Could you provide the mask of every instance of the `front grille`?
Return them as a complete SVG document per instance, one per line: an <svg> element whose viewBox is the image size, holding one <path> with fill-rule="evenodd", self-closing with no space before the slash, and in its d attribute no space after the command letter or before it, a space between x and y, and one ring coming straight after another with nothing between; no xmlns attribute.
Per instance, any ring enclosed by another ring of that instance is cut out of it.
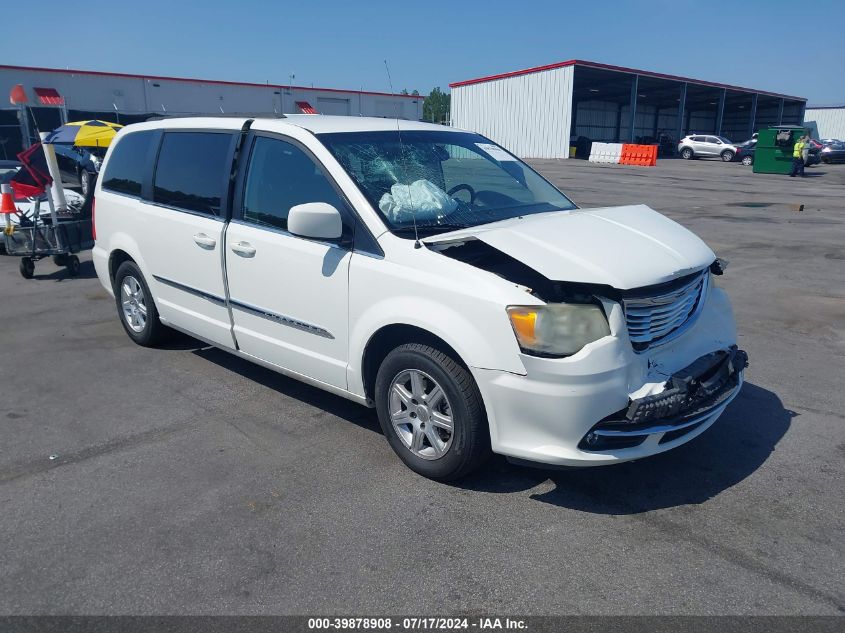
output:
<svg viewBox="0 0 845 633"><path fill-rule="evenodd" d="M665 342L678 335L694 320L703 304L709 284L709 270L705 270L686 283L670 291L659 294L624 298L623 303L629 337L636 352L641 352L655 345Z"/></svg>

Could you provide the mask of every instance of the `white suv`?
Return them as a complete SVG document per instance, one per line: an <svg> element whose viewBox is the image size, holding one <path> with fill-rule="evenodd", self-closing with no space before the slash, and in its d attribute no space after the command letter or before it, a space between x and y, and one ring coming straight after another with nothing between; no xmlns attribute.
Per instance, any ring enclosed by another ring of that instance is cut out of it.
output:
<svg viewBox="0 0 845 633"><path fill-rule="evenodd" d="M641 458L682 445L711 426L740 389L746 356L738 349L729 298L712 281L722 264L698 237L645 205L582 210L519 159L482 136L429 124L381 119L301 115L278 119L199 118L166 120L126 126L111 145L96 188L94 264L102 284L114 296L123 327L137 344L153 346L172 328L277 371L376 409L389 444L410 468L433 479L455 479L477 467L491 451L518 460L551 465L592 466Z"/></svg>
<svg viewBox="0 0 845 633"><path fill-rule="evenodd" d="M688 135L681 140L678 145L678 151L680 156L685 159L689 159L703 157L718 157L725 162L731 162L735 157L737 150L736 146L729 140L724 137L712 135L699 135Z"/></svg>

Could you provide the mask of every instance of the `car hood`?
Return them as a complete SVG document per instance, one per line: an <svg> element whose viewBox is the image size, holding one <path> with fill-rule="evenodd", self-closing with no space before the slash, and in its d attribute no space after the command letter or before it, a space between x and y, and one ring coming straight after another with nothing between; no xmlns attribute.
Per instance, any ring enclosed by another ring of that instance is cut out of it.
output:
<svg viewBox="0 0 845 633"><path fill-rule="evenodd" d="M443 245L477 239L523 263L551 280L608 285L621 290L625 290L662 283L709 266L716 259L713 251L697 236L677 223L644 205L575 210L529 215L471 228L458 230L422 239L425 244Z"/></svg>

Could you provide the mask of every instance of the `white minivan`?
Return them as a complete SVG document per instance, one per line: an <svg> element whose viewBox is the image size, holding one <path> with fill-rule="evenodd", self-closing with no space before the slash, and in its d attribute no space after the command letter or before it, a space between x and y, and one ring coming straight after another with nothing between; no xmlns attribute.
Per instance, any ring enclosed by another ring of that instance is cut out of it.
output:
<svg viewBox="0 0 845 633"><path fill-rule="evenodd" d="M122 326L137 344L153 346L172 328L284 374L376 409L384 434L399 457L416 472L441 480L455 479L478 467L492 451L516 461L557 466L595 466L642 458L677 447L709 428L739 391L747 358L737 347L734 319L726 293L713 282L725 264L694 234L644 205L581 209L526 164L482 135L434 125L388 119L295 115L277 119L181 118L130 125L120 131L110 148L96 186L94 263L103 286L114 295Z"/></svg>

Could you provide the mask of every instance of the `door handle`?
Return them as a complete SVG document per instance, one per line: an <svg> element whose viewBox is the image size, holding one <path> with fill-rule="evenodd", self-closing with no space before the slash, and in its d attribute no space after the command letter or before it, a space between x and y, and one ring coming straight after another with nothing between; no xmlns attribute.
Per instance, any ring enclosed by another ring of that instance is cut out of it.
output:
<svg viewBox="0 0 845 633"><path fill-rule="evenodd" d="M214 238L210 237L203 233L198 233L193 236L193 239L197 245L203 248L208 249L213 249L216 245L216 241Z"/></svg>
<svg viewBox="0 0 845 633"><path fill-rule="evenodd" d="M247 242L241 241L235 242L231 245L231 250L235 253L244 257L252 258L256 253L256 249Z"/></svg>

